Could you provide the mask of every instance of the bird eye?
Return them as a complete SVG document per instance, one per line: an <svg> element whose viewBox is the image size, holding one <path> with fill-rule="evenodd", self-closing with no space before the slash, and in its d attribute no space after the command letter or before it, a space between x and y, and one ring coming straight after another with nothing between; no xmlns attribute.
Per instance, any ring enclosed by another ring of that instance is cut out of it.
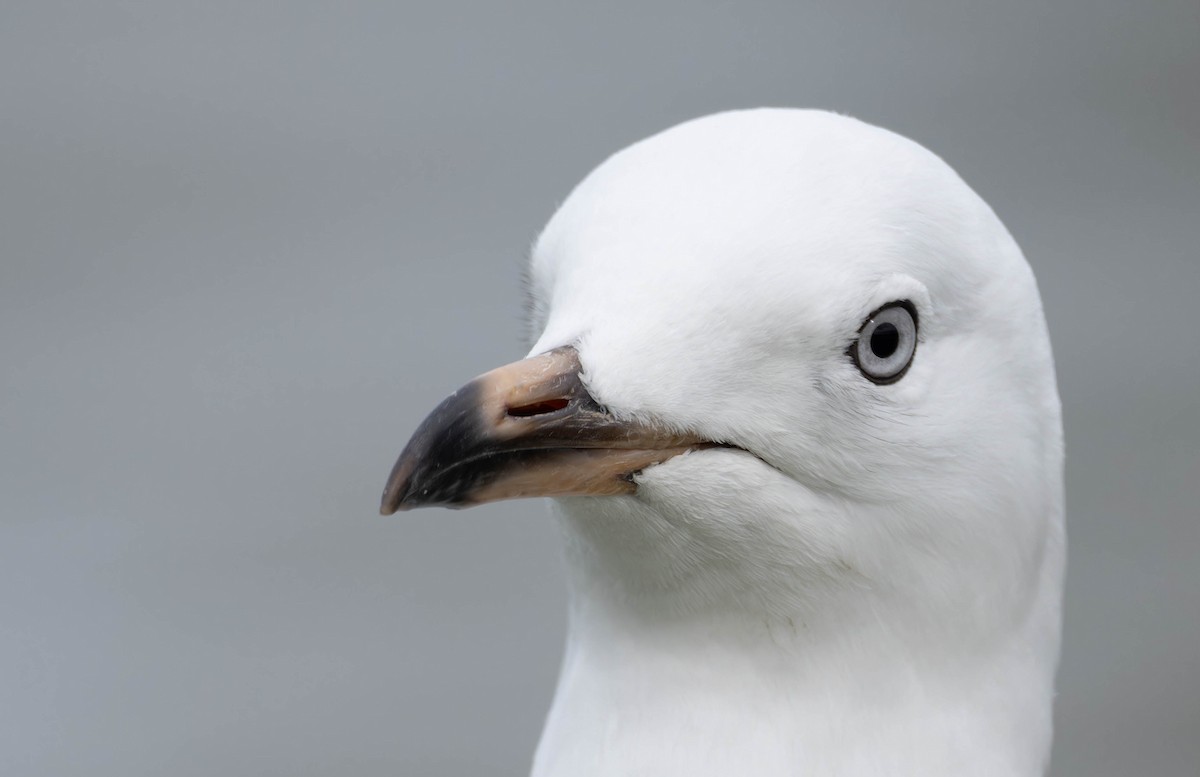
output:
<svg viewBox="0 0 1200 777"><path fill-rule="evenodd" d="M904 374L911 363L916 348L917 334L917 314L911 303L906 300L887 304L870 315L860 329L858 338L850 348L850 355L864 376L876 384L889 384L898 381Z"/></svg>

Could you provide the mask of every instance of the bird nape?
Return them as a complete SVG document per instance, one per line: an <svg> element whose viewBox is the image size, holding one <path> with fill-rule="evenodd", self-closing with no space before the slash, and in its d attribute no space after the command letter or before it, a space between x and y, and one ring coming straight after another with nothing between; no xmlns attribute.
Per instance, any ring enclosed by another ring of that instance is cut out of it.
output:
<svg viewBox="0 0 1200 777"><path fill-rule="evenodd" d="M1035 279L1020 250L992 210L939 158L906 138L852 119L820 111L765 109L712 115L672 128L613 155L577 186L537 239L529 272L535 342L527 359L486 373L443 402L418 429L394 468L383 497L384 514L425 505L466 506L504 498L548 496L564 529L570 606L568 639L557 692L534 758L533 775L893 775L1038 775L1049 757L1065 551L1060 409L1048 336Z"/></svg>

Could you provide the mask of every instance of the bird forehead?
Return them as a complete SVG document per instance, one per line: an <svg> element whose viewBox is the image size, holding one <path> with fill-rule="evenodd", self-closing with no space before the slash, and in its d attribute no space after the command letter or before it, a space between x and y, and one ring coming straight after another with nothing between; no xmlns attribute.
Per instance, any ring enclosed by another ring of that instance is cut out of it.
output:
<svg viewBox="0 0 1200 777"><path fill-rule="evenodd" d="M611 311L614 301L625 300L633 310L663 306L664 296L705 305L714 298L807 306L874 286L879 278L898 273L917 277L928 285L990 272L972 245L991 212L940 159L911 141L855 120L818 111L762 110L721 114L689 122L634 145L603 163L578 186L547 226L536 244L532 262L533 290L547 300L598 301Z"/></svg>
<svg viewBox="0 0 1200 777"><path fill-rule="evenodd" d="M929 197L933 190L928 185L912 186L913 179L936 171L940 163L932 154L887 132L841 117L802 111L755 111L720 115L684 124L629 147L603 163L579 185L549 224L540 241L550 254L580 256L619 253L652 253L654 266L670 267L709 253L744 252L743 261L752 261L755 248L797 248L834 241L846 247L875 229L919 209L915 199ZM639 256L641 267L650 260Z"/></svg>

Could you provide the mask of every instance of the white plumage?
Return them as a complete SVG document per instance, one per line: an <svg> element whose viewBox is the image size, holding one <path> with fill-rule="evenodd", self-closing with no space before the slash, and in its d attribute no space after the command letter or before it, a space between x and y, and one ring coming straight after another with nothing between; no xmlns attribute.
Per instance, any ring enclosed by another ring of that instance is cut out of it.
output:
<svg viewBox="0 0 1200 777"><path fill-rule="evenodd" d="M636 495L556 499L565 539L570 587L570 629L560 683L535 760L536 777L607 775L841 775L940 776L1042 774L1048 759L1064 558L1061 422L1050 347L1035 280L1019 249L990 208L940 159L907 139L849 118L816 111L758 110L715 115L678 126L614 155L581 183L546 227L533 252L534 355L570 343L577 348L589 392L617 417L649 420L741 447L693 451L641 472ZM919 314L919 344L909 372L891 386L867 381L846 353L865 317L895 299L911 301Z"/></svg>

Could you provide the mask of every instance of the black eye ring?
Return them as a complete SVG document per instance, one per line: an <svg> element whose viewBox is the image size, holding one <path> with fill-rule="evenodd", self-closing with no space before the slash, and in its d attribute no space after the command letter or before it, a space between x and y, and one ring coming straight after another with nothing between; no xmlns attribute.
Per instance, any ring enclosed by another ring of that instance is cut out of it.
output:
<svg viewBox="0 0 1200 777"><path fill-rule="evenodd" d="M860 327L857 338L846 351L863 375L877 385L889 385L901 379L910 367L916 351L918 336L918 314L912 303L907 300L889 302L871 313Z"/></svg>

